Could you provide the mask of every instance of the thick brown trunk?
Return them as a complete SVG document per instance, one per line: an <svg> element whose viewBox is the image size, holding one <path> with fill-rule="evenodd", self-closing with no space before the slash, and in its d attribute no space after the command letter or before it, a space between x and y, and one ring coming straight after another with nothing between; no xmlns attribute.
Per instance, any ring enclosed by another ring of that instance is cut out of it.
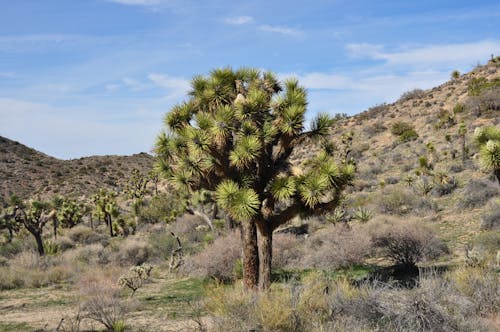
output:
<svg viewBox="0 0 500 332"><path fill-rule="evenodd" d="M271 283L271 277L272 255L272 236L273 230L266 224L259 224L259 257L260 261L259 276L259 290L266 290L270 287Z"/></svg>
<svg viewBox="0 0 500 332"><path fill-rule="evenodd" d="M254 222L242 222L241 227L241 234L243 253L242 263L243 269L243 281L245 288L250 289L256 289L258 285L259 279L259 259L257 237L257 233L256 226Z"/></svg>
<svg viewBox="0 0 500 332"><path fill-rule="evenodd" d="M494 173L496 177L499 184L500 184L500 168L496 168L498 169L494 169Z"/></svg>
<svg viewBox="0 0 500 332"><path fill-rule="evenodd" d="M32 234L35 238L37 246L37 249L40 256L44 256L45 254L44 248L43 245L43 241L41 235L42 234L36 233L32 233Z"/></svg>

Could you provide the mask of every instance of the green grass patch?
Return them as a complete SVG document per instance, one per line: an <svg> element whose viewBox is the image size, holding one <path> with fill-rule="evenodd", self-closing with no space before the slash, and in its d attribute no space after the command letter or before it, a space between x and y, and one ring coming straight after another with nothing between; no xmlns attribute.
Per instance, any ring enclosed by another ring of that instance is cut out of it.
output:
<svg viewBox="0 0 500 332"><path fill-rule="evenodd" d="M0 332L21 331L32 331L35 329L26 323L14 323L4 322L0 322Z"/></svg>
<svg viewBox="0 0 500 332"><path fill-rule="evenodd" d="M149 294L138 297L138 298L145 306L145 310L152 310L166 314L169 319L186 318L193 317L195 314L195 303L201 299L204 294L205 287L209 281L197 278L187 278L185 279L171 280L166 282L164 286L160 290L158 294Z"/></svg>

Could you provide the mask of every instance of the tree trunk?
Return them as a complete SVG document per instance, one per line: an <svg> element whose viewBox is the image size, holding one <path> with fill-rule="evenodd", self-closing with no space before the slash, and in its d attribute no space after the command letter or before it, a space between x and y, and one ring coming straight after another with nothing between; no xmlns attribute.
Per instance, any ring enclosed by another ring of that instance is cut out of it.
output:
<svg viewBox="0 0 500 332"><path fill-rule="evenodd" d="M245 288L250 289L256 289L258 285L259 279L259 259L257 237L257 232L255 222L241 222L241 235L243 251L242 263L243 269L243 281Z"/></svg>
<svg viewBox="0 0 500 332"><path fill-rule="evenodd" d="M91 212L90 217L90 225L91 229L94 229L93 221L93 217Z"/></svg>
<svg viewBox="0 0 500 332"><path fill-rule="evenodd" d="M37 249L40 256L44 256L45 255L45 251L44 250L42 237L40 233L37 233L33 232L32 234L35 238L37 246Z"/></svg>
<svg viewBox="0 0 500 332"><path fill-rule="evenodd" d="M264 290L268 289L271 284L271 278L272 256L272 238L273 230L266 224L259 224L259 257L260 261L259 272L259 290Z"/></svg>
<svg viewBox="0 0 500 332"><path fill-rule="evenodd" d="M496 168L498 169L494 169L494 173L496 177L499 184L500 184L500 168Z"/></svg>
<svg viewBox="0 0 500 332"><path fill-rule="evenodd" d="M113 231L112 223L112 219L110 215L108 215L105 217L109 227L110 235L112 237L114 236Z"/></svg>

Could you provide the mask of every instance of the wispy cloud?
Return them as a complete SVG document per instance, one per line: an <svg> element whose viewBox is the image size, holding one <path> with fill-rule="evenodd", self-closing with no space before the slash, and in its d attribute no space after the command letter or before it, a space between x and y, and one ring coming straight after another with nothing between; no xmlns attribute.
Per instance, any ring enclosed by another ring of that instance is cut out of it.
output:
<svg viewBox="0 0 500 332"><path fill-rule="evenodd" d="M183 96L187 93L190 88L189 81L183 78L173 77L167 75L156 73L152 73L148 75L148 79L152 82L157 86L166 89L168 94L166 97L170 99L173 98L179 98Z"/></svg>
<svg viewBox="0 0 500 332"><path fill-rule="evenodd" d="M299 37L304 35L304 32L301 30L284 26L263 25L262 25L258 28L262 31L276 33L289 36Z"/></svg>
<svg viewBox="0 0 500 332"><path fill-rule="evenodd" d="M108 0L106 1L111 2L126 5L145 6L152 6L157 5L161 3L161 0Z"/></svg>
<svg viewBox="0 0 500 332"><path fill-rule="evenodd" d="M351 56L369 58L377 60L383 60L388 66L403 65L408 66L411 68L433 65L440 66L444 65L451 66L458 64L468 63L472 64L488 58L492 54L500 54L500 41L487 40L469 43L438 45L428 45L392 51L385 51L383 46L364 43L358 44L348 44L346 48Z"/></svg>
<svg viewBox="0 0 500 332"><path fill-rule="evenodd" d="M135 79L127 77L123 77L122 80L123 84L128 87L134 91L139 91L144 90L148 88L148 85L145 83L143 83Z"/></svg>
<svg viewBox="0 0 500 332"><path fill-rule="evenodd" d="M226 23L234 25L240 25L252 23L254 22L254 18L250 16L237 16L233 17L229 17L224 20Z"/></svg>

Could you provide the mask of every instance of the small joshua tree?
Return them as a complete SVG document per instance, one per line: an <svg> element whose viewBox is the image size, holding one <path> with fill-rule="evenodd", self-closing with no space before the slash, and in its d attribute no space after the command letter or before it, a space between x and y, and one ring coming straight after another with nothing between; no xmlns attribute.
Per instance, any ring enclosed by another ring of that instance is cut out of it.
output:
<svg viewBox="0 0 500 332"><path fill-rule="evenodd" d="M480 159L480 163L483 169L493 172L499 183L500 183L500 128L492 126L488 127L478 128L477 127L474 133L474 138L479 147Z"/></svg>
<svg viewBox="0 0 500 332"><path fill-rule="evenodd" d="M457 70L453 70L451 74L452 81L453 80L458 80L460 77L460 72Z"/></svg>
<svg viewBox="0 0 500 332"><path fill-rule="evenodd" d="M15 220L20 223L32 234L36 241L38 252L40 256L45 256L45 251L42 238L43 233L43 229L47 222L54 219L56 216L56 211L52 209L49 203L35 200L31 200L26 206L23 205L15 207Z"/></svg>
<svg viewBox="0 0 500 332"><path fill-rule="evenodd" d="M113 229L113 218L119 217L119 210L118 206L116 202L116 198L117 194L113 191L108 191L101 189L95 194L91 198L95 206L94 213L99 220L104 220L109 228L110 236L115 236Z"/></svg>
<svg viewBox="0 0 500 332"><path fill-rule="evenodd" d="M74 200L64 200L59 207L57 213L57 218L61 226L65 228L71 228L82 222L83 213L85 208Z"/></svg>
<svg viewBox="0 0 500 332"><path fill-rule="evenodd" d="M146 264L141 265L132 267L127 273L121 276L118 280L118 285L129 288L132 292L130 296L132 297L138 289L142 287L144 283L150 276L153 266Z"/></svg>

